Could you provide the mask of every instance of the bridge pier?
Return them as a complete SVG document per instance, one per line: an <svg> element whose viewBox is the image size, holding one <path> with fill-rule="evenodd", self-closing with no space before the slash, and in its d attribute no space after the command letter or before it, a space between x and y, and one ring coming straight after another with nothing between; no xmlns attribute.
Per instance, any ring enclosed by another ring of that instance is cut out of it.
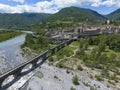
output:
<svg viewBox="0 0 120 90"><path fill-rule="evenodd" d="M62 43L61 46L61 48L64 48L65 47L65 43Z"/></svg>
<svg viewBox="0 0 120 90"><path fill-rule="evenodd" d="M50 51L52 51L51 54L52 56L55 52L55 48L54 48Z"/></svg>
<svg viewBox="0 0 120 90"><path fill-rule="evenodd" d="M1 90L2 86L3 83L5 79L1 79L0 82L0 90Z"/></svg>
<svg viewBox="0 0 120 90"><path fill-rule="evenodd" d="M33 62L32 63L32 68L38 67L37 66L37 64L38 60Z"/></svg>
<svg viewBox="0 0 120 90"><path fill-rule="evenodd" d="M67 44L68 45L72 42L70 41L68 41Z"/></svg>
<svg viewBox="0 0 120 90"><path fill-rule="evenodd" d="M47 56L47 53L44 53L42 57L42 60L46 60Z"/></svg>
<svg viewBox="0 0 120 90"><path fill-rule="evenodd" d="M57 49L58 52L61 48L61 46L58 46Z"/></svg>
<svg viewBox="0 0 120 90"><path fill-rule="evenodd" d="M21 75L22 68L18 70L14 73L16 74L12 74L14 75L14 78L16 78Z"/></svg>

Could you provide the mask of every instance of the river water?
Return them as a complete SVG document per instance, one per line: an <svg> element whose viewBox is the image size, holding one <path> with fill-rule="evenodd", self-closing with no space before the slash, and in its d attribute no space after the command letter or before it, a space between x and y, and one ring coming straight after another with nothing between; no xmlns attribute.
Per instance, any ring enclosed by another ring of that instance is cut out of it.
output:
<svg viewBox="0 0 120 90"><path fill-rule="evenodd" d="M20 46L24 43L25 39L25 36L27 35L22 35L15 37L6 41L0 42L0 70L2 74L4 72L11 69L12 68L13 68L18 65L24 62L25 61L20 52Z"/></svg>

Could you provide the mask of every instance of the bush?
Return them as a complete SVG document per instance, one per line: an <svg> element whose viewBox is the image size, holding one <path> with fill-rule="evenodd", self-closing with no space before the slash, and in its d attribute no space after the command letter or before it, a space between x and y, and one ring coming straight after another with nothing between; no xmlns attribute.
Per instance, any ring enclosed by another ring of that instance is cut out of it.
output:
<svg viewBox="0 0 120 90"><path fill-rule="evenodd" d="M78 65L77 68L78 70L83 71L83 69L81 65Z"/></svg>
<svg viewBox="0 0 120 90"><path fill-rule="evenodd" d="M55 75L54 78L57 79L59 78Z"/></svg>
<svg viewBox="0 0 120 90"><path fill-rule="evenodd" d="M64 68L64 65L60 62L56 64L56 67L60 68Z"/></svg>
<svg viewBox="0 0 120 90"><path fill-rule="evenodd" d="M79 85L78 78L78 76L76 74L72 79L73 84L75 85Z"/></svg>
<svg viewBox="0 0 120 90"><path fill-rule="evenodd" d="M95 75L95 77L98 81L102 81L103 80L101 76L97 75Z"/></svg>
<svg viewBox="0 0 120 90"><path fill-rule="evenodd" d="M75 88L71 87L70 90L77 90Z"/></svg>
<svg viewBox="0 0 120 90"><path fill-rule="evenodd" d="M49 62L53 62L53 60L54 62L53 57L51 57L47 60L49 60Z"/></svg>
<svg viewBox="0 0 120 90"><path fill-rule="evenodd" d="M92 86L90 86L90 90L98 90L96 89Z"/></svg>
<svg viewBox="0 0 120 90"><path fill-rule="evenodd" d="M67 69L66 72L68 74L71 72Z"/></svg>

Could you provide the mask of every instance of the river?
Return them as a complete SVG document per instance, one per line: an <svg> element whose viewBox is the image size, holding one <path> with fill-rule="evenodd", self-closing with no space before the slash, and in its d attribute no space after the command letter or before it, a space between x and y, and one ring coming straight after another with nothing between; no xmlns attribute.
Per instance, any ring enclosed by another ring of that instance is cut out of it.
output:
<svg viewBox="0 0 120 90"><path fill-rule="evenodd" d="M13 68L18 65L24 62L25 61L20 52L21 50L20 51L20 46L24 43L25 39L25 36L27 35L23 34L25 35L21 35L10 39L2 42L0 42L0 73L2 73L6 71L11 69L12 68Z"/></svg>

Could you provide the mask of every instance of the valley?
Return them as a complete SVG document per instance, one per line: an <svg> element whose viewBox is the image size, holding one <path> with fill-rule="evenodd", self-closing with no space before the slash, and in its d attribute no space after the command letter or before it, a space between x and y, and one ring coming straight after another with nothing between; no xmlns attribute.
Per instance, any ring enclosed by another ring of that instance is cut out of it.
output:
<svg viewBox="0 0 120 90"><path fill-rule="evenodd" d="M4 28L5 30L0 29L0 75L1 73L0 79L1 83L0 84L4 88L6 88L2 90L119 90L120 88L120 22L119 18L120 14L120 10L119 9L107 15L102 15L95 11L88 8L83 8L73 6L67 7L61 9L57 12L53 14L43 13L27 13L27 12L19 14L17 13L12 14L6 13L0 13L0 28ZM7 85L4 87L4 83L7 83ZM4 74L6 76L4 79Z"/></svg>

